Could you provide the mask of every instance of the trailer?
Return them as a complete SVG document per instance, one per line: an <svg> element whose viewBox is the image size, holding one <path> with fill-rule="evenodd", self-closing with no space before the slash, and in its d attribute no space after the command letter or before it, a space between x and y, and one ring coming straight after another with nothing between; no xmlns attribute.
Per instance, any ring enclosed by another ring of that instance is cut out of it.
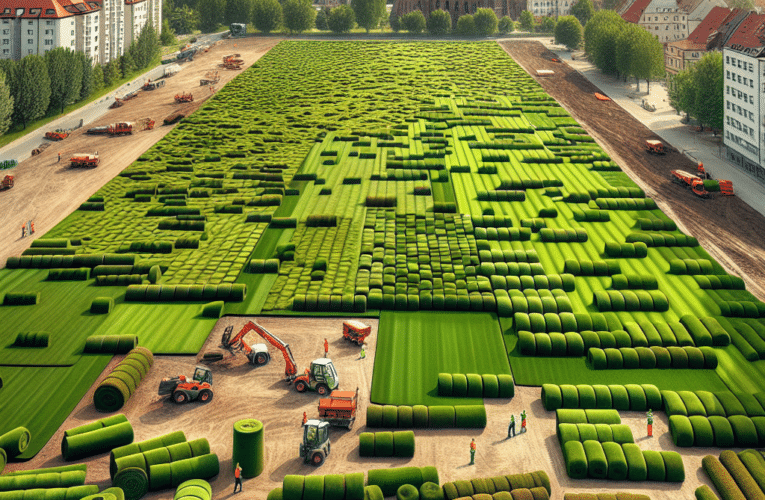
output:
<svg viewBox="0 0 765 500"><path fill-rule="evenodd" d="M355 421L358 399L358 387L355 392L351 391L342 391L336 390L332 391L329 398L324 399L320 399L318 409L320 419L328 422L334 426L346 427L351 430Z"/></svg>
<svg viewBox="0 0 765 500"><path fill-rule="evenodd" d="M359 345L362 345L371 332L371 327L359 321L353 320L348 320L343 323L343 338Z"/></svg>
<svg viewBox="0 0 765 500"><path fill-rule="evenodd" d="M132 122L117 122L112 124L92 128L87 130L87 135L104 135L115 136L132 134L134 126Z"/></svg>
<svg viewBox="0 0 765 500"><path fill-rule="evenodd" d="M69 136L69 131L59 130L54 131L50 131L46 132L44 137L49 140L56 141L61 141Z"/></svg>
<svg viewBox="0 0 765 500"><path fill-rule="evenodd" d="M151 91L161 87L164 87L165 83L165 80L157 80L153 81L149 80L143 85L142 90L147 91Z"/></svg>
<svg viewBox="0 0 765 500"><path fill-rule="evenodd" d="M75 167L92 168L97 167L100 161L98 154L82 153L74 153L70 158L70 166Z"/></svg>
<svg viewBox="0 0 765 500"><path fill-rule="evenodd" d="M174 98L175 102L176 103L180 104L181 103L186 103L193 102L194 98L192 93L188 93L184 92L180 94L176 94Z"/></svg>

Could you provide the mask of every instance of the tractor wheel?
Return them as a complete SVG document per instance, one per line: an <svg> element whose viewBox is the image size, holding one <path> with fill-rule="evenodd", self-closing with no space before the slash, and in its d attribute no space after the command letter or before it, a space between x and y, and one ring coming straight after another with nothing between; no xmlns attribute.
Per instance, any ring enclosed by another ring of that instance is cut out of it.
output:
<svg viewBox="0 0 765 500"><path fill-rule="evenodd" d="M199 394L197 399L203 403L207 403L210 402L213 398L213 392L209 389L203 389Z"/></svg>
<svg viewBox="0 0 765 500"><path fill-rule="evenodd" d="M323 384L318 384L316 388L317 393L321 396L325 396L329 394L329 389L327 385Z"/></svg>
<svg viewBox="0 0 765 500"><path fill-rule="evenodd" d="M304 381L300 380L302 381L297 381L295 384L295 388L298 392L302 393L306 391L307 389L307 385Z"/></svg>
<svg viewBox="0 0 765 500"><path fill-rule="evenodd" d="M311 457L311 464L317 467L322 465L324 462L325 458L323 453L319 451L313 453Z"/></svg>
<svg viewBox="0 0 765 500"><path fill-rule="evenodd" d="M188 402L188 398L187 394L181 391L176 391L173 395L173 400L178 404L184 404L184 403Z"/></svg>
<svg viewBox="0 0 765 500"><path fill-rule="evenodd" d="M264 353L258 353L255 357L255 364L259 366L264 365L269 362L268 356Z"/></svg>

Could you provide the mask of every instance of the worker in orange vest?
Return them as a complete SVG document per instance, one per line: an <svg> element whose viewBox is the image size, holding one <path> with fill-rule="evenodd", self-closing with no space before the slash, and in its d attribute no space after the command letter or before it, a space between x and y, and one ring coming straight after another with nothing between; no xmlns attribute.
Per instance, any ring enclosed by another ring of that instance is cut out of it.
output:
<svg viewBox="0 0 765 500"><path fill-rule="evenodd" d="M237 462L236 467L234 472L235 480L234 493L237 493L237 485L239 488L239 492L243 491L242 490L241 471L242 470L239 464Z"/></svg>
<svg viewBox="0 0 765 500"><path fill-rule="evenodd" d="M476 445L474 437L471 441L470 446L470 454L471 458L470 465L474 465L474 461L476 450Z"/></svg>
<svg viewBox="0 0 765 500"><path fill-rule="evenodd" d="M652 434L653 416L652 409L649 409L646 415L647 417L647 435L652 438Z"/></svg>
<svg viewBox="0 0 765 500"><path fill-rule="evenodd" d="M328 341L325 337L324 341L324 345L325 357L329 356L328 355L328 350L329 344L328 346Z"/></svg>
<svg viewBox="0 0 765 500"><path fill-rule="evenodd" d="M305 411L303 414L302 425L305 425L307 422L307 414Z"/></svg>

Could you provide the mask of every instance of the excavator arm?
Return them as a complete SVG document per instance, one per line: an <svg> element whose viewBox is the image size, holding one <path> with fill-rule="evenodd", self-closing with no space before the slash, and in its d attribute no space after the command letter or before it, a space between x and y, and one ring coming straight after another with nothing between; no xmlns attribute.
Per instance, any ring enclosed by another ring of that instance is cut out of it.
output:
<svg viewBox="0 0 765 500"><path fill-rule="evenodd" d="M246 352L252 351L243 339L246 334L253 330L270 344L281 351L286 362L285 374L290 381L294 379L297 373L297 367L289 345L258 324L252 321L247 323L237 335L227 340L225 332L223 346L228 349L239 348L239 343Z"/></svg>

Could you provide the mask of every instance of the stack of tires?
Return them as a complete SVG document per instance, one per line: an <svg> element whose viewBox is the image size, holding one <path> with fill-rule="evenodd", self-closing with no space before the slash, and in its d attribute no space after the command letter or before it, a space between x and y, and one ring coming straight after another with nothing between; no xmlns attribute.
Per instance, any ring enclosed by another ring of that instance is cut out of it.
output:
<svg viewBox="0 0 765 500"><path fill-rule="evenodd" d="M134 392L153 364L154 360L153 355L149 350L143 347L134 347L128 354L99 385L94 393L93 400L97 410L103 412L113 412L119 410L127 401Z"/></svg>

